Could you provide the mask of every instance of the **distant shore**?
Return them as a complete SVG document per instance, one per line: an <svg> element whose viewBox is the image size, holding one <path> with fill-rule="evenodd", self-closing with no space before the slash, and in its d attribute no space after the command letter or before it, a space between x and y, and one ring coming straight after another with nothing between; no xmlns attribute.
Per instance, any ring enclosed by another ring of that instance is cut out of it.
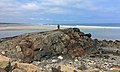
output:
<svg viewBox="0 0 120 72"><path fill-rule="evenodd" d="M8 26L6 27L0 27L0 31L14 30L53 30L57 29L57 26ZM113 28L109 28L99 27L91 27L83 26L85 27L82 26L78 28L81 30L108 30ZM67 28L65 27L61 27L61 29Z"/></svg>

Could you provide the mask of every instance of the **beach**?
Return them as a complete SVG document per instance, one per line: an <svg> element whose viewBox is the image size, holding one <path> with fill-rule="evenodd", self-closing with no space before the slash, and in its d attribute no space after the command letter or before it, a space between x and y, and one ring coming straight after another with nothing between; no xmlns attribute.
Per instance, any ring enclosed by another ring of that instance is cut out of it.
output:
<svg viewBox="0 0 120 72"><path fill-rule="evenodd" d="M10 26L4 27L0 27L0 31L2 31L5 30L3 31L8 30L53 30L57 29L57 25L55 26L46 26L42 25L44 26ZM81 27L76 27L82 30L108 30L113 28L107 27L101 27L87 26L79 26ZM62 29L66 28L70 28L68 27L61 26L60 28ZM74 26L74 28L75 28L75 27Z"/></svg>
<svg viewBox="0 0 120 72"><path fill-rule="evenodd" d="M92 36L95 40L95 38L103 40L105 39L108 40L117 40L118 39L119 40L120 39L119 35L120 35L119 31L120 29L119 27L110 27L106 26L108 27L104 26L71 26L61 25L60 28L63 29L71 27L72 28L78 28L82 31L86 33L90 33L94 36ZM2 26L4 25L0 26L0 35L1 33L0 38L9 37L11 37L17 35L24 34L25 33L38 32L47 31L56 30L57 29L57 25L40 25L36 26L24 25L11 25L7 26L7 25Z"/></svg>
<svg viewBox="0 0 120 72"><path fill-rule="evenodd" d="M101 71L104 72L115 71L115 72L120 70L119 68L120 66L119 67L120 60L119 62L120 56L119 58L120 50L120 41L118 40L105 40L93 39L92 36L94 35L90 34L87 34L82 31L78 28L67 28L65 29L61 29L53 30L38 32L27 33L9 37L3 38L0 39L0 57L1 57L0 61L1 65L0 65L2 72L5 71L15 71L20 72L18 71L26 72L30 72L34 71L41 72L67 72L84 72L82 71L89 72Z"/></svg>
<svg viewBox="0 0 120 72"><path fill-rule="evenodd" d="M0 72L120 72L120 1L118 0L63 0L0 0Z"/></svg>

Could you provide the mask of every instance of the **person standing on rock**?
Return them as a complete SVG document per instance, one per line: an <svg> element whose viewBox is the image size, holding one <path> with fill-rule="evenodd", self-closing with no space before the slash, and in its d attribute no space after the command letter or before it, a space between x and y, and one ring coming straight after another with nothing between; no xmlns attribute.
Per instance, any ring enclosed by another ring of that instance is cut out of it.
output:
<svg viewBox="0 0 120 72"><path fill-rule="evenodd" d="M58 24L57 28L60 29L60 25Z"/></svg>

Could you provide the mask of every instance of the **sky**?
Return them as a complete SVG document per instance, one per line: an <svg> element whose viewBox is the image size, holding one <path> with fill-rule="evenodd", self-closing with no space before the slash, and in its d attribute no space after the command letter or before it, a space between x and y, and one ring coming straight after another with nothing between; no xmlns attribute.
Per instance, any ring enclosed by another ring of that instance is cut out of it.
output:
<svg viewBox="0 0 120 72"><path fill-rule="evenodd" d="M0 0L0 22L20 23L51 23L57 24L55 23L120 23L120 0Z"/></svg>

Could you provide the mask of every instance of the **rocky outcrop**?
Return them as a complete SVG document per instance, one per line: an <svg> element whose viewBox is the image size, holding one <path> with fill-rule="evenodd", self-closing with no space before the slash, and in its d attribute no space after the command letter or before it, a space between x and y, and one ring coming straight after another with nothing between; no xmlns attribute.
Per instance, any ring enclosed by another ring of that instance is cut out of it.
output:
<svg viewBox="0 0 120 72"><path fill-rule="evenodd" d="M86 54L96 50L96 44L90 37L85 35L86 36L81 36L85 34L82 32L77 28L69 28L67 29L58 30L43 32L29 33L13 37L6 39L8 40L4 39L1 43L0 41L0 52L3 53L5 54L3 55L10 57L10 58L14 58L23 60L23 62L27 62L38 61L45 59L48 59L54 56L59 55L63 55L68 54L68 56L73 57L73 58L77 56L77 57L82 56ZM86 52L87 50L87 53Z"/></svg>
<svg viewBox="0 0 120 72"><path fill-rule="evenodd" d="M109 47L112 48L110 47L116 48L120 48L120 41L118 40L112 40L114 41L110 40L102 40L94 39L94 42L95 40L97 44L100 44L97 46L102 47Z"/></svg>

